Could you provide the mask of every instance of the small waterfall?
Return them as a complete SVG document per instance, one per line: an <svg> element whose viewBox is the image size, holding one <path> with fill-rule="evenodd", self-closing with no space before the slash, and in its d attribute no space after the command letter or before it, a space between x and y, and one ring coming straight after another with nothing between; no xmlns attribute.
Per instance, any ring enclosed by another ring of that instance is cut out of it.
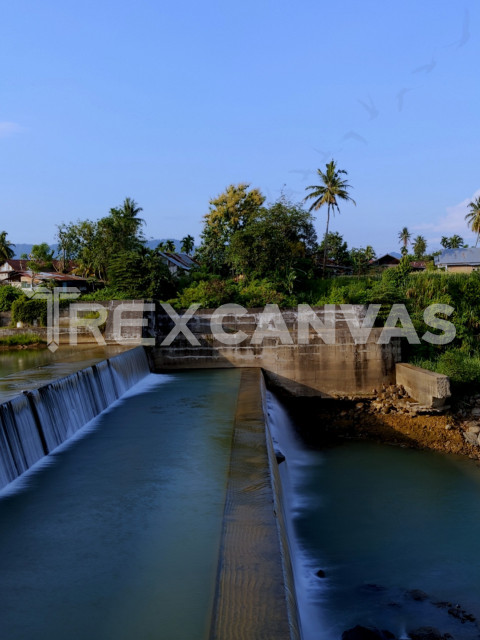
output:
<svg viewBox="0 0 480 640"><path fill-rule="evenodd" d="M150 372L147 355L143 347L138 347L121 354L22 395L0 405L0 488L14 480L44 456L52 451L105 409Z"/></svg>
<svg viewBox="0 0 480 640"><path fill-rule="evenodd" d="M146 352L143 348L137 348L126 352L112 358L108 361L111 369L115 385L119 396L126 392L126 391L149 373L150 369Z"/></svg>

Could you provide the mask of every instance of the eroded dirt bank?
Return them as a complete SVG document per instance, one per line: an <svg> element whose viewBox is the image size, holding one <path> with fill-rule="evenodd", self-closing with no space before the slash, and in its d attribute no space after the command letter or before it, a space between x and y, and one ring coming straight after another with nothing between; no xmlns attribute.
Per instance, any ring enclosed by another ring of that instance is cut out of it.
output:
<svg viewBox="0 0 480 640"><path fill-rule="evenodd" d="M392 386L381 390L372 397L352 399L346 398L338 399L281 397L284 403L294 419L295 426L309 445L316 447L330 446L341 440L348 439L365 439L397 446L434 450L442 452L464 455L480 461L480 395L466 398L454 402L451 408L443 413L431 412L420 407L400 388Z"/></svg>

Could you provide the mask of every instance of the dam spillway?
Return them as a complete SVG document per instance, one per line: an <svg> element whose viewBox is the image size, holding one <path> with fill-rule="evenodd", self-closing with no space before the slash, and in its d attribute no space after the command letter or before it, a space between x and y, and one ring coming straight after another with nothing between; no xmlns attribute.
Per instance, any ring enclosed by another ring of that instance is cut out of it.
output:
<svg viewBox="0 0 480 640"><path fill-rule="evenodd" d="M80 429L103 411L150 372L147 356L144 348L137 348L128 351L49 383L41 387L17 396L0 406L0 488L13 481L42 458L71 437Z"/></svg>
<svg viewBox="0 0 480 640"><path fill-rule="evenodd" d="M240 374L239 370L177 373L166 375L148 374L148 364L131 350L115 361L85 370L82 376L60 381L46 392L34 394L38 415L29 426L34 430L38 416L53 443L65 433L68 439L7 489L0 501L0 637L15 640L85 640L130 640L134 638L203 639L209 635L233 426ZM58 402L58 395L69 399L69 387L79 383L84 403L97 407L125 389L129 391L80 431L82 438L76 438L76 425L93 411L75 404L68 415L69 427L59 432L60 420L55 421L46 405ZM22 432L30 437L34 457L42 454L42 440L31 436L26 424ZM20 396L19 416L29 416L30 398ZM74 444L69 447L68 435L73 434ZM17 419L10 429L20 429ZM93 384L101 380L104 387Z"/></svg>

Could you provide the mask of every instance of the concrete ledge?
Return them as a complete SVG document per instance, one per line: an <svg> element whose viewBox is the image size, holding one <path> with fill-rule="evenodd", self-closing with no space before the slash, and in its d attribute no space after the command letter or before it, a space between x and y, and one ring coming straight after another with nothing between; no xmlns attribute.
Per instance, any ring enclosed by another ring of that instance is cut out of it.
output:
<svg viewBox="0 0 480 640"><path fill-rule="evenodd" d="M431 408L440 408L444 406L447 399L451 396L450 387L450 381L447 376L440 374L405 363L397 363L395 367L396 381L396 385L402 385L411 397L418 401L421 405Z"/></svg>
<svg viewBox="0 0 480 640"><path fill-rule="evenodd" d="M274 502L266 443L265 420L262 403L261 369L243 369L238 398L223 524L218 575L210 640L288 640L292 637L279 537L274 509Z"/></svg>

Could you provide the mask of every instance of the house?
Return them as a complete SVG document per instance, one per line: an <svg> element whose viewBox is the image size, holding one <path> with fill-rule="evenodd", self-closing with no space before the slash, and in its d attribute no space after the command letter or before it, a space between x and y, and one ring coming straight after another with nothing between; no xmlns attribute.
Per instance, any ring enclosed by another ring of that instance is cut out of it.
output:
<svg viewBox="0 0 480 640"><path fill-rule="evenodd" d="M445 249L439 255L434 258L434 262L437 267L446 271L460 273L469 273L473 271L480 270L480 248L473 248Z"/></svg>
<svg viewBox="0 0 480 640"><path fill-rule="evenodd" d="M389 268L398 266L400 263L401 255L395 252L384 254L384 255L374 260L370 260L370 266L373 267Z"/></svg>
<svg viewBox="0 0 480 640"><path fill-rule="evenodd" d="M66 274L55 272L41 272L35 273L29 270L23 271L14 271L7 274L7 276L0 279L0 285L9 285L26 290L41 286L45 286L51 284L58 288L76 287L82 292L89 291L89 281L85 278L70 274Z"/></svg>
<svg viewBox="0 0 480 640"><path fill-rule="evenodd" d="M160 251L160 253L168 267L172 275L177 275L179 271L184 271L188 272L194 267L199 266L199 263L192 257L185 253L172 253Z"/></svg>
<svg viewBox="0 0 480 640"><path fill-rule="evenodd" d="M418 261L411 261L410 264L410 268L414 271L424 271L426 268L426 261L420 260L416 260Z"/></svg>
<svg viewBox="0 0 480 640"><path fill-rule="evenodd" d="M6 284L23 289L30 289L34 287L45 285L52 282L57 287L77 287L80 291L84 291L88 290L88 281L84 278L70 274L61 273L59 270L62 266L61 261L56 260L52 260L54 270L34 273L28 268L29 260L25 259L9 259L0 265L0 284Z"/></svg>

